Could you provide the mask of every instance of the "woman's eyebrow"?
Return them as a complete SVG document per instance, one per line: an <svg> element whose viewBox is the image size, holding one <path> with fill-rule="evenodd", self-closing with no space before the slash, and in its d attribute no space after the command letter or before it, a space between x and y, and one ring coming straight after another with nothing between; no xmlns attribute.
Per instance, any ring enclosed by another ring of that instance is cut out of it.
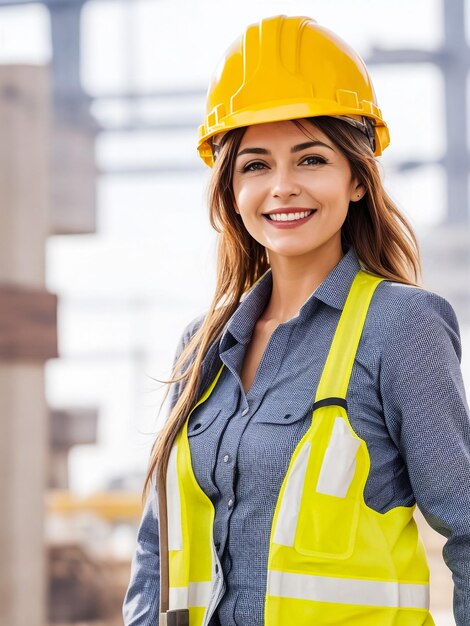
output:
<svg viewBox="0 0 470 626"><path fill-rule="evenodd" d="M295 153L309 148L316 147L324 147L334 151L332 147L320 141L316 140L302 143L296 145L291 148L291 153ZM241 156L245 154L256 154L269 155L272 153L270 151L263 148L253 147L247 147L240 151L237 155L237 157Z"/></svg>
<svg viewBox="0 0 470 626"><path fill-rule="evenodd" d="M312 147L319 147L317 146L325 147L333 151L335 150L329 145L324 143L318 140L314 140L316 141L311 141L296 145L291 149L291 153L295 153Z"/></svg>

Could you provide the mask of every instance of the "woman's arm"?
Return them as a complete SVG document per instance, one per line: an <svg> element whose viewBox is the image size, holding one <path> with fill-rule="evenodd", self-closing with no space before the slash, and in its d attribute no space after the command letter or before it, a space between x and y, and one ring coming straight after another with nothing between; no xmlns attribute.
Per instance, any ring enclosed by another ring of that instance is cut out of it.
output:
<svg viewBox="0 0 470 626"><path fill-rule="evenodd" d="M159 543L158 502L156 486L153 481L141 519L137 536L137 546L132 560L130 580L123 604L123 612L124 626L158 626L159 618L160 572ZM200 316L188 324L184 330L178 343L174 359L174 364L202 321L204 316ZM168 414L170 413L178 398L181 389L179 383L173 383L170 388L168 403Z"/></svg>
<svg viewBox="0 0 470 626"><path fill-rule="evenodd" d="M160 577L159 572L159 538L157 500L157 493L153 484L148 495L137 536L137 547L132 561L130 581L123 604L123 617L125 626L158 626Z"/></svg>
<svg viewBox="0 0 470 626"><path fill-rule="evenodd" d="M458 322L452 306L444 298L422 289L410 298L407 309L390 330L384 342L384 350L380 376L384 414L391 434L405 461L416 502L431 527L447 538L443 551L444 560L452 572L454 584L454 613L457 626L468 626L470 622L470 418L460 366L461 348Z"/></svg>

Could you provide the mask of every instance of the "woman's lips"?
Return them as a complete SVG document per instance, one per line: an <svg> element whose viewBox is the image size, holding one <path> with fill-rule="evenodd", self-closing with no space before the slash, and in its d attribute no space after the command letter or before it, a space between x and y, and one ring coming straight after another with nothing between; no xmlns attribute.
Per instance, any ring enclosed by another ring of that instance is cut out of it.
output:
<svg viewBox="0 0 470 626"><path fill-rule="evenodd" d="M285 229L294 228L301 225L305 223L315 215L316 211L315 209L311 214L303 218L295 220L287 221L277 221L270 219L267 215L263 215L263 218L271 225L277 228L281 229Z"/></svg>

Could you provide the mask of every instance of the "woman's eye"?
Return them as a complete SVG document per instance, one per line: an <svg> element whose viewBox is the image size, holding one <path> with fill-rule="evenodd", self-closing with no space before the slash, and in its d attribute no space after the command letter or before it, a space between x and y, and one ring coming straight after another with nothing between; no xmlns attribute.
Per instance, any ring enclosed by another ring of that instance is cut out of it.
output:
<svg viewBox="0 0 470 626"><path fill-rule="evenodd" d="M259 170L264 168L266 166L261 162L251 162L247 164L242 168L242 172L247 172Z"/></svg>
<svg viewBox="0 0 470 626"><path fill-rule="evenodd" d="M267 167L266 164L260 161L253 161L243 166L239 171L243 173L258 171L265 169ZM314 166L324 164L327 162L325 158L319 156L315 156L311 155L303 158L300 162L300 164L304 164L308 166Z"/></svg>
<svg viewBox="0 0 470 626"><path fill-rule="evenodd" d="M306 156L302 161L302 163L304 163L307 165L312 165L325 164L327 160L322 157L316 156Z"/></svg>

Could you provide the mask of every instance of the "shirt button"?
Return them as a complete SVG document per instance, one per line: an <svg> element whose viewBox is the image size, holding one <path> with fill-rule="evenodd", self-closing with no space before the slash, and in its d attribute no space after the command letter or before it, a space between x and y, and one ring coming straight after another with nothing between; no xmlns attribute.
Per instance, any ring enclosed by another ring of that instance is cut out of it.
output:
<svg viewBox="0 0 470 626"><path fill-rule="evenodd" d="M242 411L241 415L244 416L249 412L249 408L248 407L246 408Z"/></svg>
<svg viewBox="0 0 470 626"><path fill-rule="evenodd" d="M228 509L231 509L233 507L234 503L234 499L232 498L230 498L228 502Z"/></svg>
<svg viewBox="0 0 470 626"><path fill-rule="evenodd" d="M224 463L229 463L230 459L230 457L227 453L223 458Z"/></svg>

